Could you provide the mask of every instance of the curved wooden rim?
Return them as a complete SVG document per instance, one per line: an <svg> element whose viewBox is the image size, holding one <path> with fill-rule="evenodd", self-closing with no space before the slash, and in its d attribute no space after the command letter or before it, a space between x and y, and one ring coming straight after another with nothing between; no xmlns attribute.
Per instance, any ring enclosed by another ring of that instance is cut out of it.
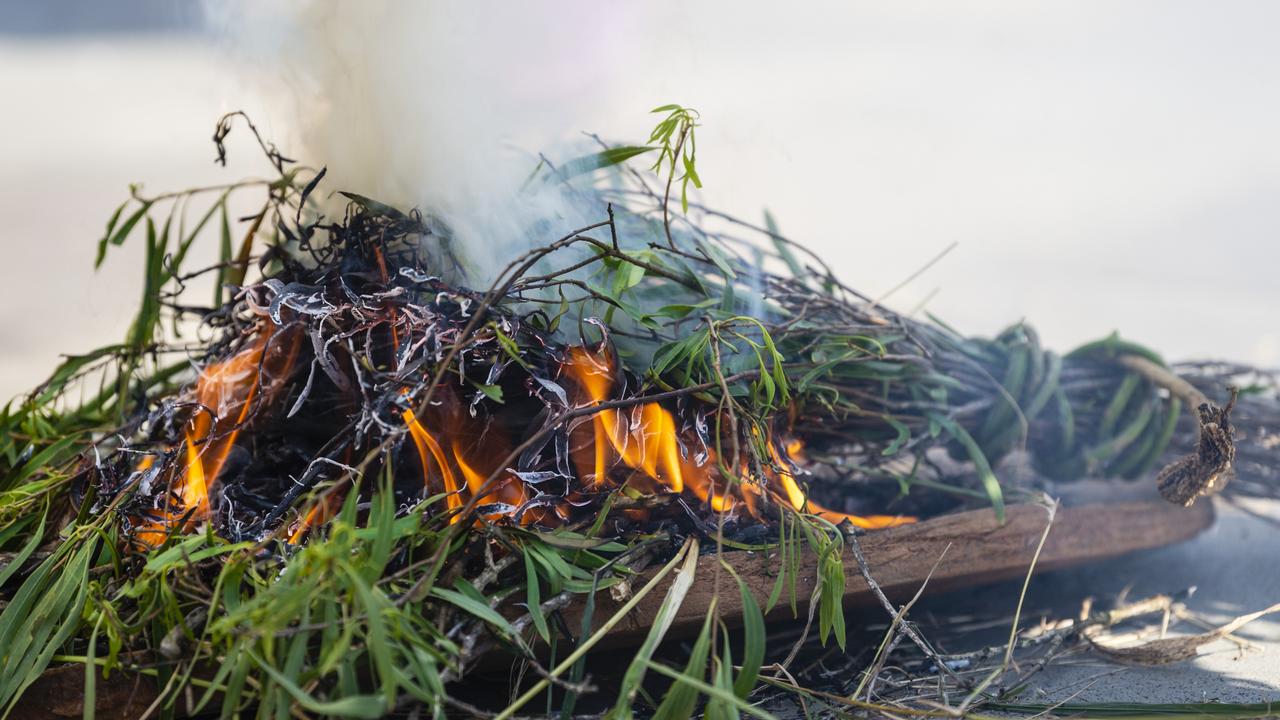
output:
<svg viewBox="0 0 1280 720"><path fill-rule="evenodd" d="M926 591L931 593L1024 576L1050 516L1047 508L1032 503L1008 506L1005 524L999 524L992 509L975 510L935 518L916 524L867 533L858 538L873 578L891 599L905 599L917 591L937 563ZM1141 550L1156 548L1191 539L1211 525L1215 515L1210 501L1186 509L1158 499L1059 507L1035 571L1039 572L1092 562ZM708 556L697 567L694 585L686 597L668 636L676 637L698 631L717 591L714 559ZM734 552L731 562L763 608L781 571L778 552ZM604 644L618 646L644 638L666 594L663 585L645 597ZM866 606L878 602L852 553L845 552L846 607ZM722 616L730 622L741 614L741 597L729 573L720 573L718 603ZM815 557L806 551L802 556L796 590L803 618L816 576ZM600 592L593 614L597 619L609 618L625 601ZM773 621L793 619L789 605L781 602L766 618ZM582 607L576 605L565 610L569 627L579 627ZM649 570L630 584L638 588L654 572Z"/></svg>

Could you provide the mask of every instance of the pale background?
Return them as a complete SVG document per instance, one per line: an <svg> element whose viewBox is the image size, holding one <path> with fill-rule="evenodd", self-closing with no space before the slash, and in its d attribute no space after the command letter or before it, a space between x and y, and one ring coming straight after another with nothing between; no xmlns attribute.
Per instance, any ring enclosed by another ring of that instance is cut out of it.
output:
<svg viewBox="0 0 1280 720"><path fill-rule="evenodd" d="M700 164L709 203L753 219L770 207L786 232L816 247L854 285L874 296L892 287L954 240L959 248L892 300L907 309L940 287L929 308L968 333L987 334L1023 317L1035 323L1049 345L1063 349L1118 329L1176 359L1212 356L1280 366L1280 324L1276 323L1280 217L1280 42L1280 2L1199 2L742 3L665 1L631 5L553 5L534 24L494 3L482 21L435 29L478 49L462 55L483 81L464 89L464 98L505 111L566 136L588 129L624 141L643 141L650 107L675 100L703 110ZM83 351L121 338L140 293L138 246L113 253L101 273L92 273L93 242L132 181L157 191L225 181L259 168L241 145L230 170L215 168L209 134L222 111L247 107L274 137L287 138L297 116L267 111L261 88L277 68L269 62L245 63L204 28L200 8L166 0L0 2L0 399L23 391L47 375L60 352ZM1212 532L1183 547L1036 582L1057 598L1118 590L1132 580L1142 592L1172 591L1199 582L1196 607L1221 619L1273 603L1279 592L1274 525L1230 511ZM1253 701L1276 699L1280 625L1265 620L1245 632L1267 648L1242 660L1224 650L1176 668L1123 672L1121 683L1086 694L1089 699L1193 701L1214 698ZM440 68L402 68L405 92L426 90ZM490 32L514 34L518 43L496 42ZM369 52L385 48L385 38L369 38ZM1254 512L1276 515L1275 505L1262 503ZM416 137L383 138L393 146Z"/></svg>
<svg viewBox="0 0 1280 720"><path fill-rule="evenodd" d="M524 43L517 56L484 60L532 97L540 88L565 99L566 137L585 129L623 140L642 141L651 106L676 100L702 109L701 164L707 202L753 219L768 206L787 232L815 246L855 286L874 296L894 285L954 240L958 249L892 300L904 310L938 289L928 308L969 333L987 334L1024 317L1036 325L1047 343L1062 350L1117 329L1177 359L1218 356L1271 366L1280 364L1280 325L1276 321L1280 182L1279 4L1263 2L1026 2L964 3L650 3L587 13L547 10L555 23ZM0 208L0 338L0 397L19 393L43 377L59 352L81 351L121 337L137 299L138 247L116 254L96 276L92 271L93 242L132 181L157 191L236 177L213 166L209 130L221 111L263 106L249 77L271 75L270 67L245 68L203 30L200 9L184 3L136 0L104 9L90 2L0 3ZM267 115L263 125L286 137L290 118ZM561 49L577 37L581 63ZM501 25L505 16L496 5L488 24ZM538 66L540 51L561 60Z"/></svg>

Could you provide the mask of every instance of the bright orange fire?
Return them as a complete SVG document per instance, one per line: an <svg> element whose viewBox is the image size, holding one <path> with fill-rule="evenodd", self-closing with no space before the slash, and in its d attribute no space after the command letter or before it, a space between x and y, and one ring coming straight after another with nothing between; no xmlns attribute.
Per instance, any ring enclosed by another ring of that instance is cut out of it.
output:
<svg viewBox="0 0 1280 720"><path fill-rule="evenodd" d="M571 439L571 452L580 477L588 487L615 487L617 481L639 492L690 492L718 513L733 509L740 501L751 516L759 518L758 503L764 493L789 503L793 508L819 515L835 523L846 519L861 528L883 528L913 522L914 518L898 516L856 516L831 511L808 501L787 461L771 438L764 438L773 467L761 468L760 477L753 480L749 467L739 467L737 482L721 480L715 453L709 449L701 464L682 449L674 415L657 403L646 403L623 409L603 409L593 414L590 423L579 428ZM590 407L608 401L613 391L615 371L608 355L593 353L582 347L572 347L563 370L580 388L580 406ZM801 449L798 439L788 443L788 455L793 456Z"/></svg>
<svg viewBox="0 0 1280 720"><path fill-rule="evenodd" d="M160 517L146 518L134 538L143 545L155 546L163 542L175 524L185 517L187 527L207 518L209 513L209 495L259 395L273 395L281 386L296 357L301 339L300 333L286 331L274 340L277 326L264 322L263 329L250 344L226 360L210 365L202 372L188 401L198 406L184 431L185 465L170 476L170 491L177 498L166 500L166 507L159 509ZM137 469L143 470L150 466L152 460L149 456Z"/></svg>
<svg viewBox="0 0 1280 720"><path fill-rule="evenodd" d="M486 433L480 422L471 418L451 391L437 393L443 398L431 408L429 419L419 419L411 409L404 410L402 414L417 452L423 474L424 487L433 492L444 492L448 511L457 511L470 498L480 493L488 478L501 469L499 465L511 450L497 433ZM508 474L504 477L500 474L497 480L478 501L479 505L502 504L515 508L523 504L527 496L523 484L513 475ZM487 519L496 519L506 513L498 512L487 515ZM457 522L461 515L454 515L450 522ZM524 522L531 520L531 516L525 516Z"/></svg>
<svg viewBox="0 0 1280 720"><path fill-rule="evenodd" d="M480 492L490 476L500 469L499 465L511 450L497 435L485 433L477 421L467 414L451 391L441 391L442 401L432 407L429 420L420 419L412 409L403 409L401 416L408 430L418 458L424 487L429 493L444 493L445 506L450 513L459 510L469 498ZM527 498L524 486L514 475L499 478L477 503L482 506L492 504L519 508ZM290 542L299 543L309 530L333 517L340 503L339 495L329 495L310 509L301 524L291 533ZM533 512L524 514L520 522L527 523L543 517L545 513ZM504 510L484 514L487 520L496 520L510 513ZM459 522L461 515L455 514L450 519L451 523Z"/></svg>
<svg viewBox="0 0 1280 720"><path fill-rule="evenodd" d="M674 415L658 403L649 402L623 408L599 410L570 431L570 456L585 490L604 490L623 487L640 494L688 493L718 513L740 508L753 517L764 518L763 500L767 497L836 522L847 520L862 528L883 528L915 521L910 517L844 515L810 502L795 479L792 463L803 447L794 438L784 448L771 437L754 438L767 452L766 466L754 469L743 463L729 481L713 449L688 453ZM167 470L168 493L162 506L141 521L134 538L143 546L158 546L177 526L186 531L210 515L210 494L255 406L269 401L280 390L299 351L302 335L266 323L253 341L226 360L207 366L185 399L196 408L183 431L183 461ZM424 488L429 494L444 494L444 506L458 523L462 506L477 495L487 521L509 517L530 498L530 491L518 477L501 466L511 449L510 439L470 413L457 391L443 387L421 416L409 408L400 412L413 445ZM573 346L562 370L571 380L578 406L589 408L611 400L615 390L615 369L608 355ZM289 537L291 542L300 542L310 529L330 519L341 505L343 492L330 492L313 504ZM557 523L567 518L571 507L534 508L521 515L520 522ZM154 459L147 456L136 469L148 470Z"/></svg>

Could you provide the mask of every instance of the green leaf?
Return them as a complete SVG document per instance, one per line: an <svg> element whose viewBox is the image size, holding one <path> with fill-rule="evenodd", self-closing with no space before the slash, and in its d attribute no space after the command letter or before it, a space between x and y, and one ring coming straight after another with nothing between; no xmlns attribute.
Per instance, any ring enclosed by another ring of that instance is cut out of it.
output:
<svg viewBox="0 0 1280 720"><path fill-rule="evenodd" d="M695 682L701 682L705 674L711 639L711 631L715 614L713 601L700 632L694 644L684 670L669 689L654 715L654 720L682 720L692 717L698 696L698 686L684 681L686 678ZM657 665L645 659L648 666Z"/></svg>
<svg viewBox="0 0 1280 720"><path fill-rule="evenodd" d="M516 634L514 629L504 617L486 604L460 592L443 588L437 586L431 588L430 594L453 605L491 625L508 636L512 636Z"/></svg>
<svg viewBox="0 0 1280 720"><path fill-rule="evenodd" d="M97 670L96 655L97 637L105 615L99 614L91 632L86 651L84 688L82 703L84 720L94 720L96 709L96 680Z"/></svg>
<svg viewBox="0 0 1280 720"><path fill-rule="evenodd" d="M790 245L783 239L775 219L771 212L767 208L764 212L765 228L775 249L787 266L792 275L797 278L804 278L807 274L803 266L797 259L791 249Z"/></svg>
<svg viewBox="0 0 1280 720"><path fill-rule="evenodd" d="M97 254L95 260L95 269L99 267L105 258L108 244L119 246L123 243L136 225L146 214L152 203L148 201L142 203L139 208L130 215L120 226L116 228L116 222L121 212L128 203L127 200L109 220L107 231L99 241Z"/></svg>
<svg viewBox="0 0 1280 720"><path fill-rule="evenodd" d="M105 232L98 242L95 260L95 268L99 267L105 257L109 240L123 211L132 200L126 200L115 210L109 218L107 223Z"/></svg>
<svg viewBox="0 0 1280 720"><path fill-rule="evenodd" d="M487 384L473 383L477 389L482 392L491 400L498 403L503 403L503 392L501 386Z"/></svg>
<svg viewBox="0 0 1280 720"><path fill-rule="evenodd" d="M625 545L605 538L588 537L582 534L563 529L547 532L532 531L515 529L521 534L535 538L539 541L553 547L574 550L599 550L603 552L620 552L627 549Z"/></svg>
<svg viewBox="0 0 1280 720"><path fill-rule="evenodd" d="M47 512L41 514L40 523L27 542L18 553L12 556L0 571L0 587L2 587L15 572L23 566L31 555L43 542L47 516Z"/></svg>
<svg viewBox="0 0 1280 720"><path fill-rule="evenodd" d="M729 280L733 280L737 278L737 274L732 267L729 260L720 249L716 247L714 243L710 242L702 242L699 247L703 250L706 255Z"/></svg>
<svg viewBox="0 0 1280 720"><path fill-rule="evenodd" d="M653 620L650 630L640 648L636 651L619 687L618 701L609 713L609 717L620 719L632 717L636 696L642 683L652 655L675 619L679 609L695 579L698 558L697 543L691 538L692 545L689 549L681 566Z"/></svg>
<svg viewBox="0 0 1280 720"><path fill-rule="evenodd" d="M944 429L963 446L974 465L980 480L994 509L998 523L1003 524L1005 517L1005 507L1001 487L984 453L970 434L950 418L936 413L930 413L930 421Z"/></svg>
<svg viewBox="0 0 1280 720"><path fill-rule="evenodd" d="M56 458L67 450L80 439L80 433L75 433L64 436L33 456L15 473L6 478L6 485L11 487L22 482L36 472L45 468Z"/></svg>
<svg viewBox="0 0 1280 720"><path fill-rule="evenodd" d="M69 355L47 380L40 386L38 395L35 402L42 405L55 398L70 379L86 366L97 360L120 352L127 347L119 343L100 348L83 355Z"/></svg>
<svg viewBox="0 0 1280 720"><path fill-rule="evenodd" d="M541 600L540 595L539 581L532 555L526 552L523 556L526 572L527 594L527 605L536 630L544 642L550 643L550 634L545 617L540 607Z"/></svg>
<svg viewBox="0 0 1280 720"><path fill-rule="evenodd" d="M766 646L766 628L763 614L751 590L738 574L726 565L726 567L736 580L738 584L743 607L742 615L744 644L742 665L737 677L733 681L734 693L744 700L755 687L764 658Z"/></svg>
<svg viewBox="0 0 1280 720"><path fill-rule="evenodd" d="M910 437L910 431L907 426L889 414L885 414L880 417L888 424L895 429L897 435L893 441L882 451L882 456L891 456L897 453L904 443L908 441Z"/></svg>
<svg viewBox="0 0 1280 720"><path fill-rule="evenodd" d="M219 235L220 242L219 259L219 266L215 283L215 292L214 301L215 307L223 303L224 286L229 280L233 258L233 245L228 206L225 200L221 204Z"/></svg>
<svg viewBox="0 0 1280 720"><path fill-rule="evenodd" d="M0 678L0 708L5 708L5 714L12 709L28 686L35 681L46 668L56 652L80 627L88 589L88 570L98 545L98 536L94 534L87 539L68 540L30 575L0 614L0 648L4 648L6 664L4 673Z"/></svg>
<svg viewBox="0 0 1280 720"><path fill-rule="evenodd" d="M688 685L710 697L714 697L735 706L742 712L764 720L777 720L776 716L767 711L744 702L731 692L713 686L684 674L679 673L657 663L650 662L650 668L659 673L672 679L677 683Z"/></svg>
<svg viewBox="0 0 1280 720"><path fill-rule="evenodd" d="M376 695L366 695L350 696L331 701L318 700L304 690L249 649L246 654L301 706L306 710L321 716L346 717L373 720L384 717L389 700Z"/></svg>
<svg viewBox="0 0 1280 720"><path fill-rule="evenodd" d="M195 564L209 558L253 547L256 543L248 542L218 544L200 549L196 549L207 542L207 535L200 534L185 538L149 559L144 567L147 572L162 573L168 570Z"/></svg>
<svg viewBox="0 0 1280 720"><path fill-rule="evenodd" d="M606 149L600 152L575 158L559 166L557 176L561 179L567 179L590 173L597 170L621 164L635 157L659 149L653 146L620 146Z"/></svg>
<svg viewBox="0 0 1280 720"><path fill-rule="evenodd" d="M819 623L820 641L825 644L830 634L834 636L839 647L844 651L846 641L843 605L843 597L845 586L845 578L843 566L839 553L832 550L838 543L834 540L823 553L819 563L819 586L816 590L820 594Z"/></svg>

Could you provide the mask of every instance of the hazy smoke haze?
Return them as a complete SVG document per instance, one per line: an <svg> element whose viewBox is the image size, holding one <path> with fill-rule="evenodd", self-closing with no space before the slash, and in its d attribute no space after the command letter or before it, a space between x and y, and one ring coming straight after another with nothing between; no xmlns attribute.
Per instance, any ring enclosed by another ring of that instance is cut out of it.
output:
<svg viewBox="0 0 1280 720"><path fill-rule="evenodd" d="M536 165L539 151L559 148L578 137L584 107L611 103L610 66L622 56L628 35L636 30L616 8L588 2L561 4L553 14L536 4L484 2L410 3L378 1L354 3L302 2L208 4L212 27L249 78L262 84L269 124L282 147L302 161L328 167L327 189L350 189L402 207L416 207L443 218L455 231L473 283L485 280L493 267L507 260L529 226L543 220L568 229L584 224L587 210L565 203L558 192L521 192L520 187Z"/></svg>

